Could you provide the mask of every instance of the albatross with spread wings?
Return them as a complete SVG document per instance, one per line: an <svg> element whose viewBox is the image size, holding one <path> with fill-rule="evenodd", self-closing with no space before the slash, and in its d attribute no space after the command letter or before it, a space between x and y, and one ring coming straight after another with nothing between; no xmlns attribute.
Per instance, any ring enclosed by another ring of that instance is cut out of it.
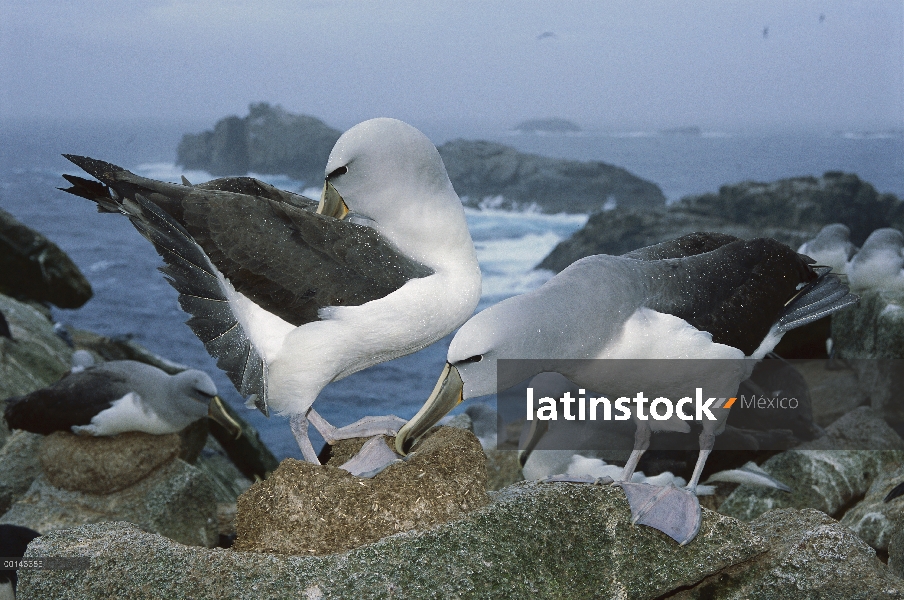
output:
<svg viewBox="0 0 904 600"><path fill-rule="evenodd" d="M66 175L73 187L63 190L95 201L100 212L122 212L153 245L166 264L160 269L179 294L180 306L192 316L187 323L239 390L266 415L272 410L290 416L291 428L307 461L318 462L307 433L308 421L330 442L350 437L393 435L405 421L395 416L369 417L337 430L310 407L324 386L369 366L417 351L447 335L471 316L480 297L481 276L461 204L434 145L418 130L398 120L382 118L365 121L342 134L328 158L320 203L247 177L224 178L198 185L165 183L141 177L114 165L85 157L66 156L99 182ZM345 469L360 475L372 474L398 457L376 438L365 461L357 456Z"/></svg>
<svg viewBox="0 0 904 600"><path fill-rule="evenodd" d="M461 400L502 391L541 372L557 371L582 388L616 397L643 391L651 400L690 386L706 388L708 396L735 396L740 383L749 376L755 363L773 349L785 332L840 310L858 300L828 267L812 266L813 260L772 239L742 240L722 234L695 234L620 256L595 255L577 261L536 290L503 301L475 315L457 333L451 342L444 371L426 404L396 435L397 451L407 451L412 442ZM719 410L717 419L701 421L700 452L687 490L629 483L640 458L649 445L651 431L691 431L685 418L649 419L632 415L637 425L634 448L618 482L625 490L635 521L661 529L683 545L695 537L700 523L700 507L694 493L716 435L724 429L729 410ZM652 365L642 369L623 368L616 359L707 359ZM497 373L497 359L531 359L509 364Z"/></svg>

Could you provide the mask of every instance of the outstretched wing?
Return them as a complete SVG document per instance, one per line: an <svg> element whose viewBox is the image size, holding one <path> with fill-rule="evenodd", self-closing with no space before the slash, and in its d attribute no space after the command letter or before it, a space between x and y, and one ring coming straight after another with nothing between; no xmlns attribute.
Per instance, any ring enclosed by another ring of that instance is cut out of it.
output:
<svg viewBox="0 0 904 600"><path fill-rule="evenodd" d="M223 279L261 308L296 326L319 319L319 309L330 306L359 305L388 295L412 279L430 275L433 271L401 254L373 228L316 214L316 202L247 177L222 179L195 186L166 183L141 177L110 163L67 154L67 158L98 179L100 183L65 174L72 187L63 190L96 201L101 212L123 212L152 244L167 264L161 269L179 293L180 306L193 316L187 322L243 395L256 394L266 399L266 367L232 312Z"/></svg>

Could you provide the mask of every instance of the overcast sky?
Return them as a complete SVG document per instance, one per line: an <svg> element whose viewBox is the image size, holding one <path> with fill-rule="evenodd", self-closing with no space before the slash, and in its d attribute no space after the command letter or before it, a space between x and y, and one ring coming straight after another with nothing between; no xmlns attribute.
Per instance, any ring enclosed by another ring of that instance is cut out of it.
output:
<svg viewBox="0 0 904 600"><path fill-rule="evenodd" d="M373 116L392 116L418 123L464 122L511 125L524 118L560 116L590 128L668 127L698 125L708 128L815 127L875 129L901 127L904 121L904 11L901 0L850 1L726 0L554 2L346 2L170 0L132 3L108 0L0 0L0 116L7 118L156 117L213 121L228 114L245 115L249 102L266 101L320 117L340 128Z"/></svg>

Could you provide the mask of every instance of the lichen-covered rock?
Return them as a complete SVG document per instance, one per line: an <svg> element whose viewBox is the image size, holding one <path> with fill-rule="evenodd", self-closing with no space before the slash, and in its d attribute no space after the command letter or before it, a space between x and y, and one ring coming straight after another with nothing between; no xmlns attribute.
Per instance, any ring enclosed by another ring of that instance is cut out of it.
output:
<svg viewBox="0 0 904 600"><path fill-rule="evenodd" d="M18 430L14 432L0 449L0 515L6 512L12 504L27 492L35 478L42 472L38 456L43 437L38 434Z"/></svg>
<svg viewBox="0 0 904 600"><path fill-rule="evenodd" d="M125 489L139 482L160 466L172 461L180 454L180 438L178 434L162 435L152 435L140 432L128 432L113 436L77 436L70 433L56 432L45 437L40 452L40 462L44 474L51 485L64 490L102 495Z"/></svg>
<svg viewBox="0 0 904 600"><path fill-rule="evenodd" d="M719 512L744 520L751 520L770 510L781 508L814 508L835 516L839 510L866 493L875 478L891 465L904 461L904 441L885 422L878 413L867 407L860 407L833 423L826 431L826 436L803 444L797 448L775 455L763 463L762 468L775 478L791 487L792 493L772 489L745 485L737 487L719 508Z"/></svg>
<svg viewBox="0 0 904 600"><path fill-rule="evenodd" d="M57 380L70 369L72 351L61 338L54 333L52 323L36 308L7 296L0 294L0 308L10 328L12 340L0 335L0 409L3 400L9 397L23 395L51 384Z"/></svg>
<svg viewBox="0 0 904 600"><path fill-rule="evenodd" d="M424 529L460 516L487 503L485 456L477 439L469 432L457 428L441 427L421 439L405 461L393 464L371 479L358 478L332 464L340 461L341 452L328 464L322 466L287 458L268 479L255 484L238 499L236 522L237 538L233 549L290 554L323 554L351 549L395 533L415 529Z"/></svg>
<svg viewBox="0 0 904 600"><path fill-rule="evenodd" d="M155 471L148 477L126 489L103 495L66 491L53 486L42 475L35 479L30 488L0 519L0 523L10 523L29 527L42 533L75 527L84 524L111 521L129 521L148 531L158 533L183 544L211 547L218 542L217 507L214 491L208 477L190 465L177 459Z"/></svg>
<svg viewBox="0 0 904 600"><path fill-rule="evenodd" d="M489 598L612 598L653 599L694 583L731 565L741 564L767 550L761 539L743 523L704 509L699 536L683 547L657 530L631 524L631 514L622 490L616 487L569 484L540 484L518 483L497 494L490 505L428 530L398 534L347 552L325 556L295 556L189 548L115 522L46 535L28 549L35 556L78 555L92 557L89 571L29 571L20 576L19 600L44 598L88 600L113 597L186 599L273 598ZM322 514L336 508L326 504L320 507Z"/></svg>
<svg viewBox="0 0 904 600"><path fill-rule="evenodd" d="M889 541L888 548L888 571L899 578L904 578L904 527L894 532Z"/></svg>
<svg viewBox="0 0 904 600"><path fill-rule="evenodd" d="M904 581L889 573L870 547L848 529L819 511L806 509L802 510L778 510L767 513L750 523L751 531L769 544L769 551L747 562L729 567L686 590L668 597L673 600L709 599L732 600L872 600L904 598Z"/></svg>
<svg viewBox="0 0 904 600"><path fill-rule="evenodd" d="M875 479L863 499L845 513L840 522L877 550L888 551L890 539L896 531L904 530L904 498L899 497L887 503L883 500L893 488L904 480L904 467L888 465L888 469Z"/></svg>
<svg viewBox="0 0 904 600"><path fill-rule="evenodd" d="M90 284L72 260L55 244L42 235L22 224L6 211L0 210L0 293L19 298L51 303L62 308L78 308L91 298L92 292Z"/></svg>

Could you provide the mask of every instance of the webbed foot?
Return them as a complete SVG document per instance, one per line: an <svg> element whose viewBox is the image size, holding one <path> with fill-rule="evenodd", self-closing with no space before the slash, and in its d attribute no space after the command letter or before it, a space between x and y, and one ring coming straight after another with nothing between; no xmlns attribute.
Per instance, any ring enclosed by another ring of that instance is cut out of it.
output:
<svg viewBox="0 0 904 600"><path fill-rule="evenodd" d="M616 482L615 485L623 488L632 511L632 522L636 524L647 525L663 532L681 545L685 545L697 535L701 522L701 507L695 494L688 489L671 486L656 486L644 483Z"/></svg>
<svg viewBox="0 0 904 600"><path fill-rule="evenodd" d="M403 460L386 444L384 436L380 435L371 439L363 445L360 451L351 459L339 467L358 477L365 478L371 478L378 474L390 465Z"/></svg>

